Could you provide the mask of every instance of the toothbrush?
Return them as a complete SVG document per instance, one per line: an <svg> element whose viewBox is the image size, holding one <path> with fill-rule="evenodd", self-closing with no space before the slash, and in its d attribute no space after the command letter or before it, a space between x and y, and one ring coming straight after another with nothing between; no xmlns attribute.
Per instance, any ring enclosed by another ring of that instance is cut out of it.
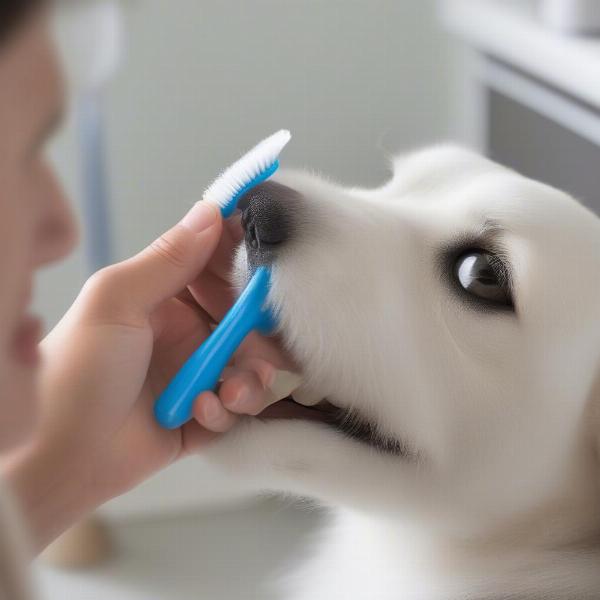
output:
<svg viewBox="0 0 600 600"><path fill-rule="evenodd" d="M162 427L169 429L178 428L191 419L193 403L200 393L214 389L223 370L245 337L253 330L266 334L272 332L276 325L274 316L265 304L270 286L270 268L261 265L256 270L249 283L236 302L213 332L185 363L157 400L154 407L155 418ZM279 155L291 138L290 131L281 130L261 142L226 170L208 187L203 196L203 201L209 201L218 205L224 218L232 215L240 198L252 188L270 177L279 167Z"/></svg>

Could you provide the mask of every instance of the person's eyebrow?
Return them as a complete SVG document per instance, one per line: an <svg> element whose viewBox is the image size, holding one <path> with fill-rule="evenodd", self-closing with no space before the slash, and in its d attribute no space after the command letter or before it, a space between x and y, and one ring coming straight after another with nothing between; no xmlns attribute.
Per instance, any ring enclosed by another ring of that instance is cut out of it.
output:
<svg viewBox="0 0 600 600"><path fill-rule="evenodd" d="M50 112L48 116L43 121L35 135L31 148L31 154L34 155L38 153L60 128L64 118L64 108L60 106Z"/></svg>

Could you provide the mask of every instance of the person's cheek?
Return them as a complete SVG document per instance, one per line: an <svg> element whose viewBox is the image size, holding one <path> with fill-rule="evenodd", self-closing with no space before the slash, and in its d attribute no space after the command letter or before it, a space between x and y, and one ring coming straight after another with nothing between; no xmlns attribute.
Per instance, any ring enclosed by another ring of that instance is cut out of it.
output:
<svg viewBox="0 0 600 600"><path fill-rule="evenodd" d="M3 348L14 325L13 321L19 312L23 291L29 270L27 266L29 252L28 248L31 243L31 234L27 226L27 207L21 206L19 188L19 178L7 176L0 172L0 281L2 285L2 290L0 294L0 340Z"/></svg>
<svg viewBox="0 0 600 600"><path fill-rule="evenodd" d="M6 395L0 405L3 411L3 417L0 423L0 453L11 450L28 441L35 430L39 419L39 387L37 374L21 367L10 368L8 379L3 386Z"/></svg>
<svg viewBox="0 0 600 600"><path fill-rule="evenodd" d="M40 158L35 166L31 177L30 196L29 200L34 208L36 225L34 233L33 264L37 267L59 260L69 254L76 244L78 236L77 226L70 206L62 188L53 171L44 158Z"/></svg>
<svg viewBox="0 0 600 600"><path fill-rule="evenodd" d="M30 259L32 239L32 221L28 206L24 201L23 187L27 179L16 169L0 172L0 281L2 285L0 296L0 410L4 416L0 423L0 445L5 448L19 440L30 430L35 412L35 378L29 369L25 369L14 360L13 351L14 336L23 314L31 276Z"/></svg>

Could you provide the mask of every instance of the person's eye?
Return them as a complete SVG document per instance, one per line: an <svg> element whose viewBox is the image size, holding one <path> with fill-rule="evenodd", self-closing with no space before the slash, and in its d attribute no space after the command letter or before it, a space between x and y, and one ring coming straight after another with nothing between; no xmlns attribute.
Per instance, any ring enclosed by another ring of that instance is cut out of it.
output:
<svg viewBox="0 0 600 600"><path fill-rule="evenodd" d="M454 275L459 286L465 290L472 298L485 304L500 307L513 308L513 302L506 268L500 259L495 255L482 250L469 250L459 256L454 265Z"/></svg>

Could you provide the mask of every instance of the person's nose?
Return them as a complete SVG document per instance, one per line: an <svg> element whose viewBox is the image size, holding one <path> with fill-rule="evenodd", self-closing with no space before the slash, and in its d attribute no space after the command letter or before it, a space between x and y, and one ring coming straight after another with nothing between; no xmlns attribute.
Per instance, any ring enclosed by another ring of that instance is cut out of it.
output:
<svg viewBox="0 0 600 600"><path fill-rule="evenodd" d="M277 182L267 181L255 187L244 195L238 205L242 212L242 224L245 234L245 241L248 252L262 261L272 260L276 254L294 236L294 214L298 209L298 192Z"/></svg>
<svg viewBox="0 0 600 600"><path fill-rule="evenodd" d="M35 266L42 266L58 260L69 254L77 243L78 233L75 219L62 188L50 166L43 163L40 167L37 193L40 209L37 220L37 227L35 233Z"/></svg>

